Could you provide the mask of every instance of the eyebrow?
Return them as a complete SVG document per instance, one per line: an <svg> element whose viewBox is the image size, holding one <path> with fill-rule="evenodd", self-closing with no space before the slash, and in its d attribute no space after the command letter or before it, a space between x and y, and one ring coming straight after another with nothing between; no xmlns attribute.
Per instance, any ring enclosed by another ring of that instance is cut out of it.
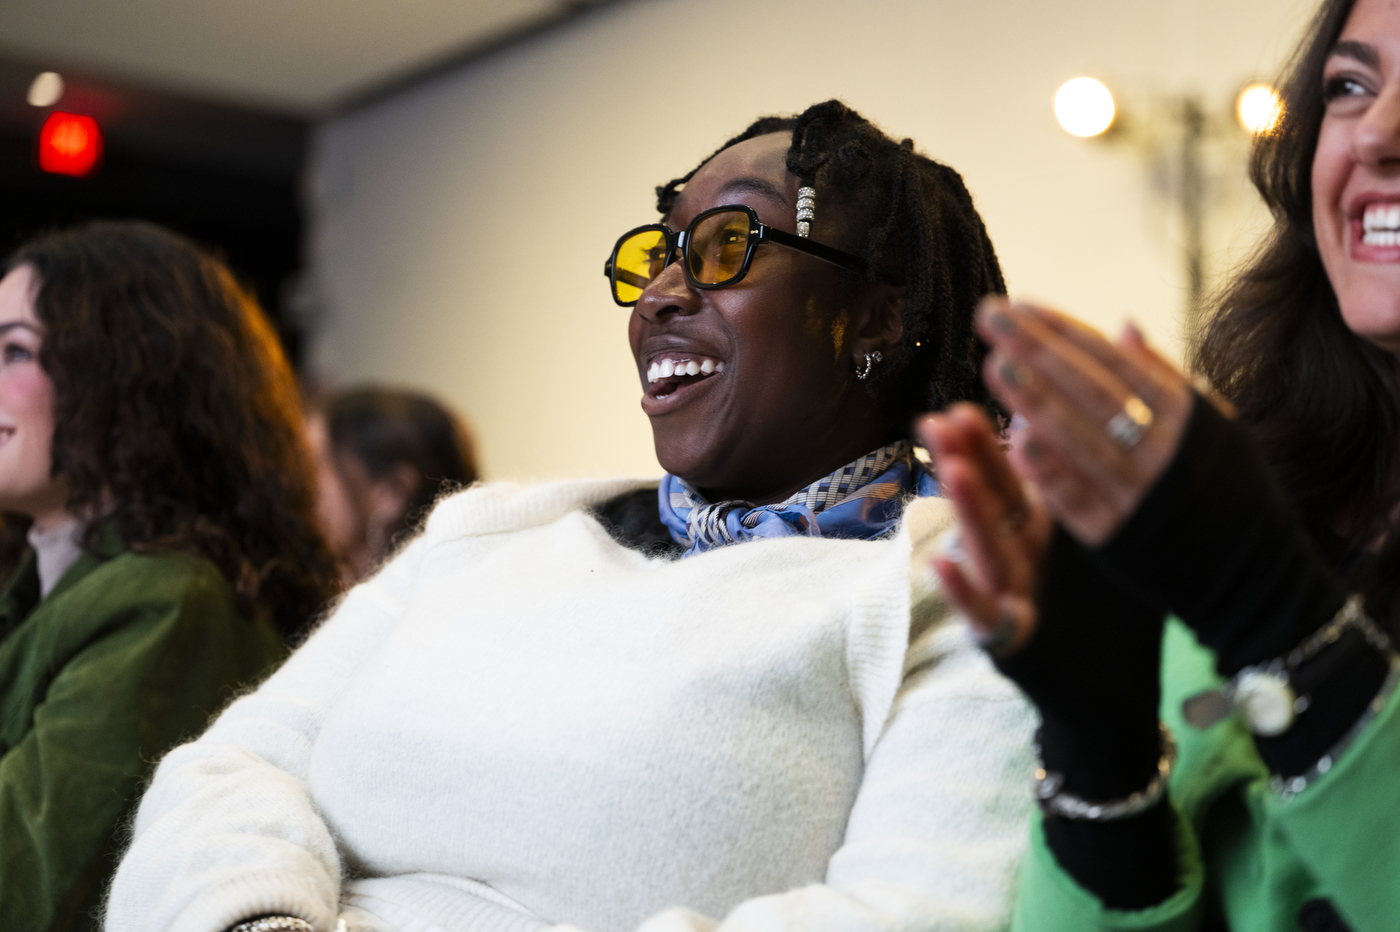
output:
<svg viewBox="0 0 1400 932"><path fill-rule="evenodd" d="M20 328L28 329L37 335L42 335L41 331L38 327L23 321L15 321L5 324L0 324L0 336L13 329Z"/></svg>
<svg viewBox="0 0 1400 932"><path fill-rule="evenodd" d="M1380 69L1380 60L1379 55L1375 47L1369 44L1352 40L1345 40L1337 43L1329 54L1329 58L1338 56L1350 58L1373 69Z"/></svg>
<svg viewBox="0 0 1400 932"><path fill-rule="evenodd" d="M783 192L771 182L760 178L749 176L741 176L726 183L721 190L727 192L750 193L772 201L783 206L787 206L787 200Z"/></svg>
<svg viewBox="0 0 1400 932"><path fill-rule="evenodd" d="M767 180L753 176L741 176L725 183L720 190L720 194L735 193L751 193L771 201L776 204L785 207L789 206L786 196L778 186ZM662 218L663 223L669 223L670 212ZM677 206L672 205L672 214ZM684 197L683 191L680 197Z"/></svg>

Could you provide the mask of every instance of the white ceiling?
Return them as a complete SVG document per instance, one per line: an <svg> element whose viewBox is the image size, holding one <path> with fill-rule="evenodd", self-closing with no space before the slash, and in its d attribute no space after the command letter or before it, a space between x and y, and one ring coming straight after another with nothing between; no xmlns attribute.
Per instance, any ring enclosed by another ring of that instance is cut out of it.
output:
<svg viewBox="0 0 1400 932"><path fill-rule="evenodd" d="M455 55L543 23L581 4L562 0L0 0L0 54L59 70L68 67L176 91L214 97L235 103L310 115L327 110L359 94Z"/></svg>

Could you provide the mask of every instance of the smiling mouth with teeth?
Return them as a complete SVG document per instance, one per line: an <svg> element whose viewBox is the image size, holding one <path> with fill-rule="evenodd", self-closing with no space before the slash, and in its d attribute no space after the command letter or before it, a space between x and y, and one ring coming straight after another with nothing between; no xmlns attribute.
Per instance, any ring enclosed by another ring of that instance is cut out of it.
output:
<svg viewBox="0 0 1400 932"><path fill-rule="evenodd" d="M723 362L705 357L687 357L681 358L665 357L653 361L647 372L648 383L654 383L668 379L704 378L722 373L725 367Z"/></svg>
<svg viewBox="0 0 1400 932"><path fill-rule="evenodd" d="M1389 247L1400 245L1400 204L1370 204L1365 210L1362 223L1363 229L1362 242L1367 245Z"/></svg>

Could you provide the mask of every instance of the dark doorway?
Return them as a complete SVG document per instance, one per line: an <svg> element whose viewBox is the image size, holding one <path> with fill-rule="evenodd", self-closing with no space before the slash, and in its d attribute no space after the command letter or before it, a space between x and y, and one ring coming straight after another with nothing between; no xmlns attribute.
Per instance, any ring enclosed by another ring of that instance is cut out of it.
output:
<svg viewBox="0 0 1400 932"><path fill-rule="evenodd" d="M29 83L43 67L0 60L0 255L34 234L91 219L145 219L171 227L220 253L254 292L278 328L294 366L301 370L303 334L295 306L295 285L302 266L303 219L299 187L307 140L307 123L297 117L242 108L121 85L78 74L64 74L68 89L52 108L31 108L24 99ZM105 134L105 152L97 171L85 179L48 174L39 169L36 154L39 128L50 111L57 109L96 117Z"/></svg>

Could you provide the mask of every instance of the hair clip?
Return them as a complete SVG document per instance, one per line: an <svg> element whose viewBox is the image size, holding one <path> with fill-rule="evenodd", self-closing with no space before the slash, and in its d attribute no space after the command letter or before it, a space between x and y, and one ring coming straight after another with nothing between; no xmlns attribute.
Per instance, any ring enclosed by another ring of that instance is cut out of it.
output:
<svg viewBox="0 0 1400 932"><path fill-rule="evenodd" d="M814 218L815 194L815 188L803 186L798 189L798 195L796 216L797 220L796 226L797 236L805 238L809 236L811 222Z"/></svg>

